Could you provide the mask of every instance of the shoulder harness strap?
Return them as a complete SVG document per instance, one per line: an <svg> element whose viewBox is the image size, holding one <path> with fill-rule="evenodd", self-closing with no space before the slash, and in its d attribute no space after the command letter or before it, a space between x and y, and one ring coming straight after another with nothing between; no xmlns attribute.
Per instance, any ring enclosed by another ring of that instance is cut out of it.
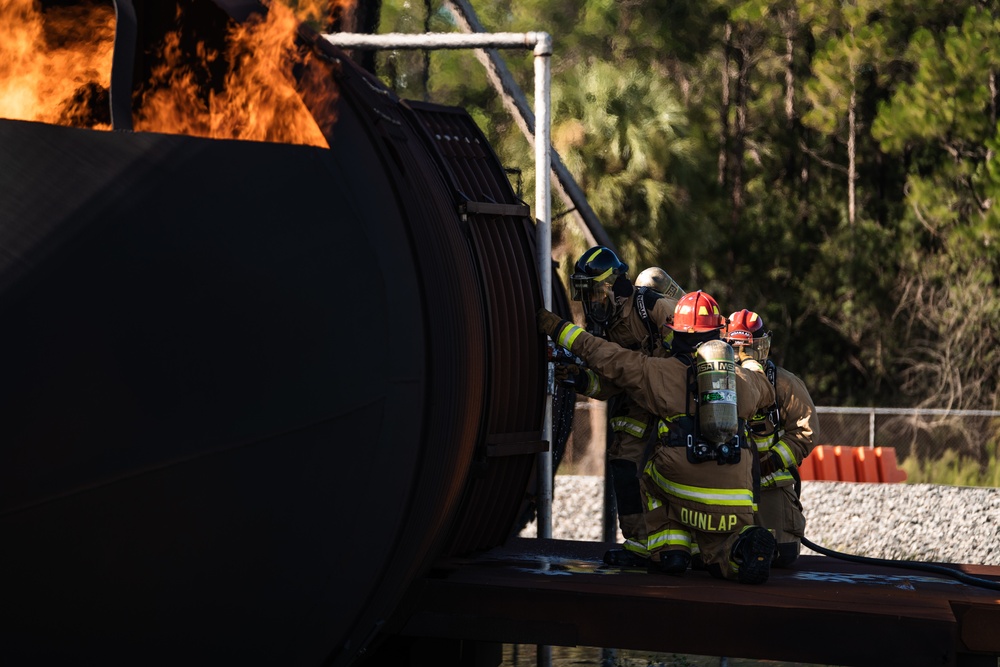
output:
<svg viewBox="0 0 1000 667"><path fill-rule="evenodd" d="M688 353L682 353L673 355L687 366L687 383L688 387L687 396L687 408L691 408L690 404L693 399L694 409L686 409L686 413L697 416L699 401L698 397L697 380L695 376L694 361L693 357Z"/></svg>
<svg viewBox="0 0 1000 667"><path fill-rule="evenodd" d="M776 366L772 360L766 359L764 366L765 374L775 391L775 401L772 405L768 413L768 417L772 422L775 428L775 434L782 424L782 419L777 398L777 389L776 382L777 370Z"/></svg>
<svg viewBox="0 0 1000 667"><path fill-rule="evenodd" d="M649 332L649 336L647 350L649 354L653 354L658 344L662 344L661 337L662 335L656 323L652 321L651 313L656 303L662 296L655 292L655 291L643 286L637 288L635 303L638 314Z"/></svg>

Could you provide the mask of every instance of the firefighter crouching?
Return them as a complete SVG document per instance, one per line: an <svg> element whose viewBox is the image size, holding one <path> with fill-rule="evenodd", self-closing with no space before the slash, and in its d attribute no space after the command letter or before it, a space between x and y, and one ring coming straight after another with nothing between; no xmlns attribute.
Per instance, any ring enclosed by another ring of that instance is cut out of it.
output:
<svg viewBox="0 0 1000 667"><path fill-rule="evenodd" d="M719 339L724 322L715 299L700 290L681 297L675 309L671 326L674 332L673 357L663 358L646 356L593 336L544 309L538 311L538 329L585 361L590 369L625 390L640 406L659 417L659 440L640 480L645 496L644 514L650 570L682 575L690 565L691 543L696 540L706 569L715 576L755 585L767 581L776 544L771 532L757 524L753 457L747 447L744 420L772 406L775 393L758 363L751 360L745 368L732 362L732 348ZM708 376L698 384L699 365Z"/></svg>
<svg viewBox="0 0 1000 667"><path fill-rule="evenodd" d="M664 333L671 333L667 326L681 289L670 278L664 289L672 288L672 299L664 298L658 291L633 285L628 278L628 266L609 248L597 246L586 251L577 261L570 279L572 298L582 303L588 332L629 349L656 356L669 356L669 349L663 346ZM606 564L627 567L644 566L648 556L642 496L639 484L640 468L646 456L646 444L655 429L655 418L612 383L605 381L591 370L572 365L560 365L556 378L582 395L609 402L608 412L612 435L607 449L608 465L614 489L619 522L625 542L621 547L609 550L604 557Z"/></svg>
<svg viewBox="0 0 1000 667"><path fill-rule="evenodd" d="M786 568L798 558L806 521L800 501L801 482L797 468L815 446L819 430L818 416L812 399L803 381L768 358L772 334L765 330L763 319L756 313L745 309L731 314L725 338L735 350L739 360L754 359L763 365L765 374L775 389L776 402L766 410L755 415L749 421L750 437L756 446L760 462L761 489L759 511L761 524L774 531L777 541L777 553L773 565Z"/></svg>

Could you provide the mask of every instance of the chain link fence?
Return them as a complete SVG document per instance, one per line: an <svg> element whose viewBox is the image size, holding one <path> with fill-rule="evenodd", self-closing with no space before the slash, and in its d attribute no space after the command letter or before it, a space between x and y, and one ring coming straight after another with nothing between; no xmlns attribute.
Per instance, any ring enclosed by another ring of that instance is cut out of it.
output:
<svg viewBox="0 0 1000 667"><path fill-rule="evenodd" d="M991 456L996 457L1000 444L1000 411L970 410L870 408L852 408L817 406L821 430L816 444L862 447L889 447L895 449L899 460L913 456L922 461L935 461L950 451L959 456L986 465ZM572 474L603 475L605 452L604 443L607 414L604 402L578 398L561 470Z"/></svg>
<svg viewBox="0 0 1000 667"><path fill-rule="evenodd" d="M959 456L975 460L985 465L991 454L995 456L1000 435L1000 411L973 410L867 408L852 408L817 406L820 423L820 432L817 444L894 448L899 459L915 456L920 460L936 460L950 450Z"/></svg>

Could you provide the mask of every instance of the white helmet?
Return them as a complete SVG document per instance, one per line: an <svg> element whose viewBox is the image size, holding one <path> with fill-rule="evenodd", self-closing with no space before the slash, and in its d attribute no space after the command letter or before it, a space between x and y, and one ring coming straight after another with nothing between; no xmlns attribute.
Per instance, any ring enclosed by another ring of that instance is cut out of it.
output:
<svg viewBox="0 0 1000 667"><path fill-rule="evenodd" d="M670 302L671 307L676 307L676 302L686 293L661 267L651 267L642 271L637 277L634 283L636 287L646 287L658 293Z"/></svg>

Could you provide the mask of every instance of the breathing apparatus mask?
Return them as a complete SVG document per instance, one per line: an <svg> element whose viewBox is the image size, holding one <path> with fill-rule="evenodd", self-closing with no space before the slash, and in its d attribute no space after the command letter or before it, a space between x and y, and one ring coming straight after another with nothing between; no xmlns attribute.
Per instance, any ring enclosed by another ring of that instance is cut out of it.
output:
<svg viewBox="0 0 1000 667"><path fill-rule="evenodd" d="M611 275L608 279L596 280L587 277L580 279L575 275L571 281L572 289L572 298L581 302L588 322L605 327L609 324L615 314L620 311L622 303L633 293L633 288L625 274Z"/></svg>
<svg viewBox="0 0 1000 667"><path fill-rule="evenodd" d="M573 299L581 302L587 322L589 332L603 337L605 331L635 289L627 277L628 266L621 261L614 252L604 246L598 246L589 250L577 261L574 272L570 277L571 294Z"/></svg>

